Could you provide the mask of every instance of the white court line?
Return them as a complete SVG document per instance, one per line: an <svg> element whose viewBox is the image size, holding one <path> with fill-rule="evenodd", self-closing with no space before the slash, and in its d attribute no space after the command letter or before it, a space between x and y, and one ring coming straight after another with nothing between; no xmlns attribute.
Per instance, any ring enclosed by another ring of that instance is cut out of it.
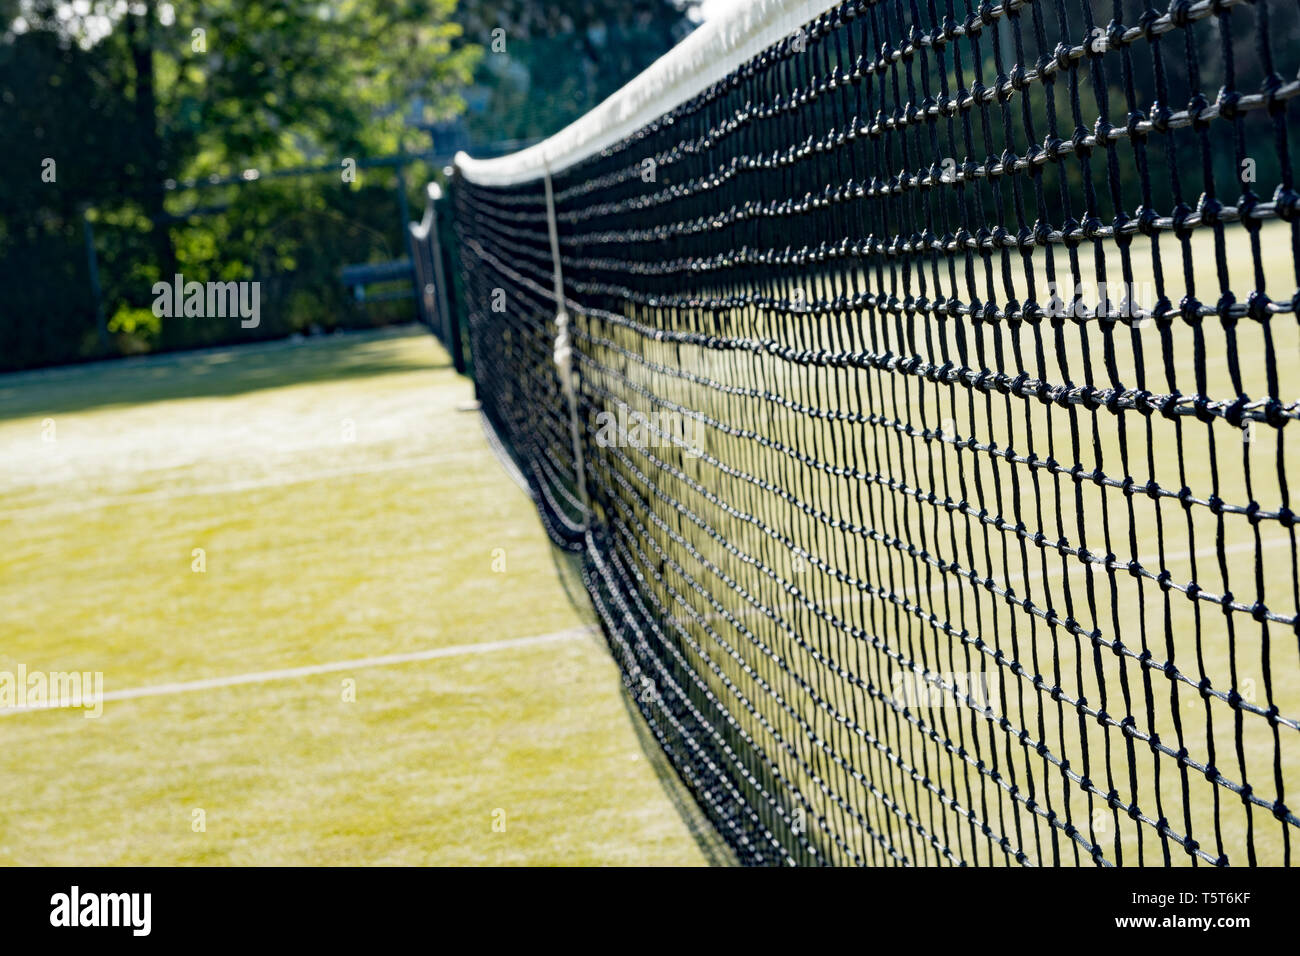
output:
<svg viewBox="0 0 1300 956"><path fill-rule="evenodd" d="M78 500L74 499L32 508L17 508L0 512L0 518L23 516L40 516L45 514L84 511L121 504L156 502L188 497L232 493L267 488L279 487L339 477L379 473L470 458L474 456L462 452L433 454L383 462L357 465L204 486L135 493Z"/></svg>
<svg viewBox="0 0 1300 956"><path fill-rule="evenodd" d="M591 628L581 627L553 633L472 644L463 644L414 652L331 662L315 665L140 687L103 693L101 700L107 702L179 694L249 684L292 679L329 673L387 666L450 657L482 654L578 639L594 633ZM0 708L0 716L48 709L79 709L56 704Z"/></svg>

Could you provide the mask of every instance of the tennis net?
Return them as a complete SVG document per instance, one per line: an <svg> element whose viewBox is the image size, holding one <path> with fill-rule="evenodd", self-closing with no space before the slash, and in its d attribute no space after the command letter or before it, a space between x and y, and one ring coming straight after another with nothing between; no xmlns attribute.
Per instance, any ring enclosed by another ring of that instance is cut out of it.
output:
<svg viewBox="0 0 1300 956"><path fill-rule="evenodd" d="M1300 773L1300 595L1289 477L1296 469L1294 365L1300 354L1300 197L1293 178L1300 23L1295 6L1267 0L1178 0L1160 9L1135 0L859 1L757 0L705 26L586 118L531 149L487 162L458 157L453 193L476 382L485 415L526 476L553 539L581 555L585 583L632 696L680 775L742 862L760 864L1291 864Z"/></svg>

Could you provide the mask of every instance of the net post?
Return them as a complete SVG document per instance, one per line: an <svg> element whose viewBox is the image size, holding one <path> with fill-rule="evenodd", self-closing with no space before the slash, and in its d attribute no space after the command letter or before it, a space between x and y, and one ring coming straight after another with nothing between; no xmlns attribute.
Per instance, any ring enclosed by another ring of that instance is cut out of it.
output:
<svg viewBox="0 0 1300 956"><path fill-rule="evenodd" d="M554 358L568 404L576 483L583 510L583 531L588 530L591 514L585 474L585 459L582 446L576 389L576 376L572 359L573 348L569 330L569 318L566 307L551 175L548 163L544 170L544 182L549 240L553 263L554 296L556 304L556 336L554 350Z"/></svg>
<svg viewBox="0 0 1300 956"><path fill-rule="evenodd" d="M445 337L444 343L451 353L454 367L458 374L465 374L465 363L459 323L451 308L451 298L447 285L447 273L444 267L444 254L441 240L438 207L445 194L436 182L430 182L427 187L430 218L428 248L436 291L436 298L441 324Z"/></svg>

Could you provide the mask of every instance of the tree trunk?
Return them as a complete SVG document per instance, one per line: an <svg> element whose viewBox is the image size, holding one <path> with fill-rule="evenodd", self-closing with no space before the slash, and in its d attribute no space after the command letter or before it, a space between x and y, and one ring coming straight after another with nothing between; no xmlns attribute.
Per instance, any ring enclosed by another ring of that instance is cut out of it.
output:
<svg viewBox="0 0 1300 956"><path fill-rule="evenodd" d="M157 20L155 0L145 0L143 14L127 14L126 27L134 71L134 109L139 140L141 177L139 197L145 212L152 224L152 248L160 279L170 283L176 268L175 254L165 213L163 185L167 172L162 140L160 133L156 95L153 52ZM165 347L176 347L183 338L182 319L163 320L162 343Z"/></svg>

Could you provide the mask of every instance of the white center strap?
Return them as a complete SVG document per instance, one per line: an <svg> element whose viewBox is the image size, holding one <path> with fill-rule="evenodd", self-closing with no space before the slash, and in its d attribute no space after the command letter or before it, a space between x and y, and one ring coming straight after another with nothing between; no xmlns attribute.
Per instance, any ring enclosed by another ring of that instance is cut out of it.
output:
<svg viewBox="0 0 1300 956"><path fill-rule="evenodd" d="M570 427L577 487L584 512L583 523L585 529L590 511L585 474L585 459L582 447L576 388L576 376L573 366L573 350L569 329L570 319L566 309L561 260L550 170L548 166L544 172L544 181L549 239L553 262L554 297L556 304L556 332L554 358L560 380L569 405Z"/></svg>

